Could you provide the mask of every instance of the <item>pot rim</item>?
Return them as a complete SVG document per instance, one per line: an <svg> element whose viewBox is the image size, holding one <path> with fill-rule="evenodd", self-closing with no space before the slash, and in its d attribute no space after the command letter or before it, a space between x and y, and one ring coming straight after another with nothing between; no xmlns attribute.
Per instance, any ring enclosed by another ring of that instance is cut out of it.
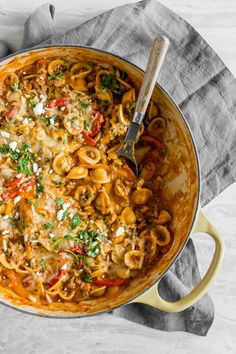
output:
<svg viewBox="0 0 236 354"><path fill-rule="evenodd" d="M166 96L171 102L180 115L188 131L192 144L196 161L197 173L197 181L198 185L195 209L193 216L193 220L187 236L180 249L176 255L170 263L165 271L154 281L142 291L128 300L118 305L111 308L104 310L94 312L96 313L79 314L71 312L67 315L57 315L52 313L52 314L43 313L50 310L38 309L38 313L36 312L31 312L30 310L22 308L14 304L4 302L4 299L0 299L0 304L1 304L9 308L25 314L41 317L53 319L69 319L84 318L98 315L106 313L121 307L129 304L138 297L142 295L161 280L165 275L170 268L176 261L183 251L183 250L189 239L196 222L200 207L201 183L201 178L200 161L194 138L189 125L184 115L179 107L166 91L160 84L156 82L155 87L157 86ZM2 67L1 63L11 58L15 58L22 54L34 52L42 50L49 48L59 48L63 47L74 48L79 48L103 53L115 58L123 61L134 67L143 74L146 72L137 65L126 59L125 59L118 55L108 51L94 47L84 46L73 44L47 44L45 45L40 45L30 48L23 49L0 59L0 68Z"/></svg>

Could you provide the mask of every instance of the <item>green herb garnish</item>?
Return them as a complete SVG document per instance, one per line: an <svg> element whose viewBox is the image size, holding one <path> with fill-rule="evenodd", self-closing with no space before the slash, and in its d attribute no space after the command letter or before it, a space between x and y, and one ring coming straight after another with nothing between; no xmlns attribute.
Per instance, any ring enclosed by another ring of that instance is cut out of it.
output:
<svg viewBox="0 0 236 354"><path fill-rule="evenodd" d="M46 126L48 126L55 122L57 120L57 116L55 115L50 116L52 117L46 118L45 117L44 122Z"/></svg>
<svg viewBox="0 0 236 354"><path fill-rule="evenodd" d="M87 273L84 279L82 280L87 283L91 283L93 279L92 278L90 274L88 273Z"/></svg>
<svg viewBox="0 0 236 354"><path fill-rule="evenodd" d="M58 181L53 180L52 183L58 186L62 185L63 183L64 182Z"/></svg>
<svg viewBox="0 0 236 354"><path fill-rule="evenodd" d="M43 185L38 181L36 185L36 192L37 194L42 193L43 193L44 189Z"/></svg>
<svg viewBox="0 0 236 354"><path fill-rule="evenodd" d="M80 240L87 241L89 239L89 235L87 231L83 230L79 230L81 231L78 231L78 235Z"/></svg>
<svg viewBox="0 0 236 354"><path fill-rule="evenodd" d="M18 163L17 170L20 171L25 174L30 175L32 174L31 168L33 163L35 159L33 154L28 151L31 147L31 145L23 143L22 142L22 146L21 150L15 149L17 150L12 150L9 145L5 144L5 145L0 146L0 153L4 154L9 153L10 157L13 161Z"/></svg>
<svg viewBox="0 0 236 354"><path fill-rule="evenodd" d="M45 125L48 126L50 125L50 119L49 118L45 118L44 121Z"/></svg>
<svg viewBox="0 0 236 354"><path fill-rule="evenodd" d="M70 235L66 235L63 237L58 239L52 244L52 248L56 248L60 243L66 240L80 241L80 239L78 237Z"/></svg>
<svg viewBox="0 0 236 354"><path fill-rule="evenodd" d="M91 124L89 120L86 119L83 121L84 129L86 129L91 126L89 125Z"/></svg>
<svg viewBox="0 0 236 354"><path fill-rule="evenodd" d="M79 102L82 108L87 109L90 105L90 103L86 103L82 101L79 99Z"/></svg>
<svg viewBox="0 0 236 354"><path fill-rule="evenodd" d="M44 226L44 230L45 228L46 230L53 227L53 224L50 222L47 223L42 226Z"/></svg>
<svg viewBox="0 0 236 354"><path fill-rule="evenodd" d="M97 256L100 252L100 247L97 242L90 242L89 247L90 247L87 253L89 255L87 256L93 257L97 257Z"/></svg>
<svg viewBox="0 0 236 354"><path fill-rule="evenodd" d="M12 92L14 92L18 91L19 87L19 85L20 84L16 83L14 84L10 87Z"/></svg>
<svg viewBox="0 0 236 354"><path fill-rule="evenodd" d="M45 259L41 259L40 264L41 267L43 272L46 271L46 260Z"/></svg>
<svg viewBox="0 0 236 354"><path fill-rule="evenodd" d="M63 76L62 72L58 72L53 75L49 76L48 75L48 79L49 81L60 80L64 77Z"/></svg>
<svg viewBox="0 0 236 354"><path fill-rule="evenodd" d="M103 90L107 90L111 88L116 82L116 80L114 76L110 74L105 74L103 77L101 85L101 87Z"/></svg>
<svg viewBox="0 0 236 354"><path fill-rule="evenodd" d="M61 218L62 221L69 215L69 211L67 210L66 209L62 216L62 220Z"/></svg>
<svg viewBox="0 0 236 354"><path fill-rule="evenodd" d="M65 203L64 202L60 197L56 197L56 202L57 206L61 206Z"/></svg>
<svg viewBox="0 0 236 354"><path fill-rule="evenodd" d="M79 225L80 225L81 221L82 221L79 215L77 213L76 216L75 214L70 222L69 227L69 228L73 230L74 229Z"/></svg>
<svg viewBox="0 0 236 354"><path fill-rule="evenodd" d="M18 162L18 170L25 174L30 175L32 175L32 172L29 167L29 164L31 161L29 157L21 157Z"/></svg>
<svg viewBox="0 0 236 354"><path fill-rule="evenodd" d="M30 98L29 101L29 105L31 109L32 107L32 109L36 107L37 104L36 103L33 98Z"/></svg>

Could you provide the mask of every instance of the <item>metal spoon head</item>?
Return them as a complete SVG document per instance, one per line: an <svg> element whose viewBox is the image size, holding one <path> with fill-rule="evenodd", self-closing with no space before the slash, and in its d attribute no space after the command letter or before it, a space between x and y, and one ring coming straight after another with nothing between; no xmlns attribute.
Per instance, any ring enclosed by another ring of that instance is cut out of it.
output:
<svg viewBox="0 0 236 354"><path fill-rule="evenodd" d="M119 148L117 152L116 152L118 156L124 157L131 166L130 166L134 171L137 176L138 176L138 167L135 156L134 151L135 151L134 146L135 148L135 142L133 141L124 141L123 145Z"/></svg>

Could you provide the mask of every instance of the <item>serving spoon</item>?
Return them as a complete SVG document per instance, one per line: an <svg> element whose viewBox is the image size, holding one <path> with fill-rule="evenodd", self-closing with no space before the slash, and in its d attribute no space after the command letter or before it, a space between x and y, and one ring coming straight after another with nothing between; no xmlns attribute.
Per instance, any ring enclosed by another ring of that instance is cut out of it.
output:
<svg viewBox="0 0 236 354"><path fill-rule="evenodd" d="M138 174L138 167L137 162L135 156L135 145L138 140L138 135L141 124L143 120L150 100L152 95L155 84L163 63L169 44L169 39L163 36L161 36L154 39L149 58L147 66L139 93L139 94L134 114L133 119L130 125L125 138L121 147L117 150L116 154L129 160L134 167L134 170L137 176Z"/></svg>

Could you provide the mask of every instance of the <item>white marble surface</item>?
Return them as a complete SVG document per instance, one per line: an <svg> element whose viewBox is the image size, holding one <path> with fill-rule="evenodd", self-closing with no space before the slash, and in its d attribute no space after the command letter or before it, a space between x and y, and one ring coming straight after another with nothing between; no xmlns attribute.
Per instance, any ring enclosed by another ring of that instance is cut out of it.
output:
<svg viewBox="0 0 236 354"><path fill-rule="evenodd" d="M236 353L236 272L236 183L221 194L205 208L206 214L222 233L226 246L225 256L222 268L217 279L209 292L213 299L215 306L215 320L206 338L204 338L185 333L177 332L167 333L151 329L108 315L99 316L94 318L66 321L45 319L18 314L4 307L0 306L0 353L8 354L47 353L138 353L186 354L211 353L217 354ZM232 72L236 76L236 0L207 0L203 1L189 0L162 0L161 2L191 23L221 57ZM123 0L88 0L84 1L80 0L52 1L57 8L56 23L57 32L62 32L105 10L127 2ZM19 37L22 33L22 25L28 13L32 11L45 0L0 0L0 21L1 29L0 38L7 38L12 47L18 48L19 42ZM197 249L201 274L207 269L213 250L212 241L207 237L198 237L194 238Z"/></svg>

